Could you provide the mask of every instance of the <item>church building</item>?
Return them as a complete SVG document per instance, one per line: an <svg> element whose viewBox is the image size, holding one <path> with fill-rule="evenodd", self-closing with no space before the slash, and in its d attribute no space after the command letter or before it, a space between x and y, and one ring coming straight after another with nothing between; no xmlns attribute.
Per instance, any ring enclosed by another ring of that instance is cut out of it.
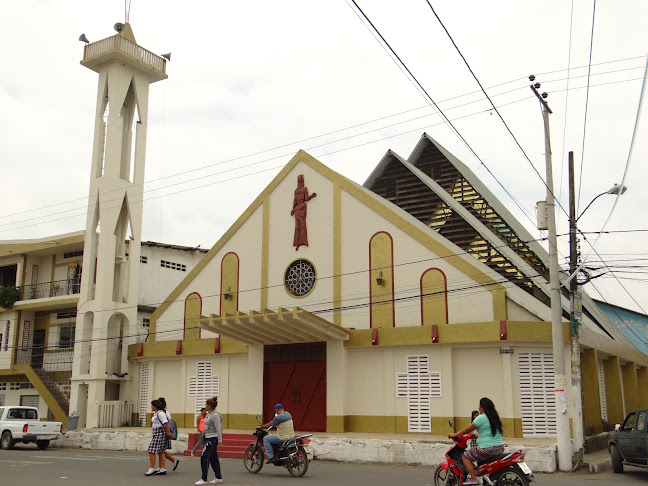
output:
<svg viewBox="0 0 648 486"><path fill-rule="evenodd" d="M191 427L206 398L217 394L226 429L251 429L272 416L274 403L281 402L292 415L298 431L446 434L451 420L462 427L483 395L495 401L508 437L554 436L560 405L555 403L547 253L471 171L425 133L407 160L389 151L361 187L300 150L151 316L150 341L129 346L129 372L139 384L137 400L142 421L148 416L150 399L164 395L179 426ZM625 411L648 404L648 357L637 350L585 293L581 342L585 426L588 434L601 431L607 423L621 422ZM569 363L568 296L563 297L565 362Z"/></svg>

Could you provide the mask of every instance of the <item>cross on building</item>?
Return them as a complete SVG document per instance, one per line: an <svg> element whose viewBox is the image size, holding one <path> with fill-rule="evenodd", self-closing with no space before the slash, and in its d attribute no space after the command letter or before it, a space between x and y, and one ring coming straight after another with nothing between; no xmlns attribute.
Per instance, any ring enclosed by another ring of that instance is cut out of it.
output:
<svg viewBox="0 0 648 486"><path fill-rule="evenodd" d="M206 399L219 395L219 375L212 376L212 362L199 362L196 367L196 376L189 377L188 388L188 395L196 398L196 412L194 418L194 425L195 423L196 417L200 411L205 405Z"/></svg>
<svg viewBox="0 0 648 486"><path fill-rule="evenodd" d="M408 432L431 432L431 413L430 398L435 397L441 397L441 387L440 372L429 372L429 356L425 355L407 356L407 373L396 373L397 397L403 397L408 399Z"/></svg>

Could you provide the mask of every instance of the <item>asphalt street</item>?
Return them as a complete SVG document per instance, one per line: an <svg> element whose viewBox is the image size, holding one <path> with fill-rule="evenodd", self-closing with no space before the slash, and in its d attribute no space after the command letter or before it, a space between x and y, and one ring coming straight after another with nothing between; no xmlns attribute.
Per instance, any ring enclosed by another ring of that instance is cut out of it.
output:
<svg viewBox="0 0 648 486"><path fill-rule="evenodd" d="M92 451L72 449L51 449L40 451L30 446L18 446L13 451L0 450L0 485L39 484L72 486L91 485L129 486L134 485L158 486L162 483L167 486L178 485L190 486L200 478L199 458L181 457L177 472L170 472L165 476L144 477L144 473L148 467L148 456L145 452L109 451ZM224 485L248 486L263 485L273 486L302 483L306 486L339 486L365 484L375 486L431 486L433 468L412 466L397 466L378 464L351 464L320 461L311 462L306 475L301 478L292 478L284 468L265 465L258 474L250 474L243 467L242 460L232 459L221 459ZM537 474L537 486L603 486L615 481L623 481L623 485L645 484L648 479L648 470L626 468L626 472L618 476L609 470L599 474L588 474L583 472L575 474ZM208 480L215 478L211 470Z"/></svg>

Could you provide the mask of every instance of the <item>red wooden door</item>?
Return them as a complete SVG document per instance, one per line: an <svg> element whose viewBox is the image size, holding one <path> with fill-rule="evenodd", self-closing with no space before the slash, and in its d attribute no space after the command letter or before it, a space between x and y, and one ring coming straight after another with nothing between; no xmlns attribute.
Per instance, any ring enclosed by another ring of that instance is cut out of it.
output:
<svg viewBox="0 0 648 486"><path fill-rule="evenodd" d="M295 430L308 431L326 431L326 364L324 343L315 343L267 347L264 374L264 422L269 422L274 414L274 405L281 402L286 410L292 414Z"/></svg>

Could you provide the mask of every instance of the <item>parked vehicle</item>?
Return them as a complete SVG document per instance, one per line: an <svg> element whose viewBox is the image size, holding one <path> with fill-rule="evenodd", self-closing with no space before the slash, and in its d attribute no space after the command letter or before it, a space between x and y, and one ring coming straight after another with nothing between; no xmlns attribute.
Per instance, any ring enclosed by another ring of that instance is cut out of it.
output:
<svg viewBox="0 0 648 486"><path fill-rule="evenodd" d="M648 434L646 421L648 410L644 409L630 412L625 419L622 425L617 424L608 444L608 448L610 453L612 468L615 473L622 473L625 465L647 468L648 438Z"/></svg>
<svg viewBox="0 0 648 486"><path fill-rule="evenodd" d="M51 440L57 439L62 431L62 422L53 422L41 421L37 409L33 407L15 406L0 407L0 445L3 450L12 449L16 443L28 443L32 442L36 443L39 449L46 449L49 445Z"/></svg>
<svg viewBox="0 0 648 486"><path fill-rule="evenodd" d="M273 465L286 467L288 471L292 476L299 477L303 476L307 471L309 462L307 452L307 448L312 434L307 434L286 441L280 446L274 448L274 456L277 460ZM269 432L270 428L267 429L257 428L253 434L257 438L256 442L250 443L245 452L243 460L246 470L251 473L257 473L262 469L266 457L263 445L263 439Z"/></svg>
<svg viewBox="0 0 648 486"><path fill-rule="evenodd" d="M535 481L532 471L524 462L525 453L520 450L508 453L504 453L487 462L477 462L476 474L482 478L484 485L503 486L529 486L530 481ZM434 473L434 486L462 486L468 472L463 463L462 456L470 439L470 433L453 439L455 443L446 453L446 460L438 465Z"/></svg>

